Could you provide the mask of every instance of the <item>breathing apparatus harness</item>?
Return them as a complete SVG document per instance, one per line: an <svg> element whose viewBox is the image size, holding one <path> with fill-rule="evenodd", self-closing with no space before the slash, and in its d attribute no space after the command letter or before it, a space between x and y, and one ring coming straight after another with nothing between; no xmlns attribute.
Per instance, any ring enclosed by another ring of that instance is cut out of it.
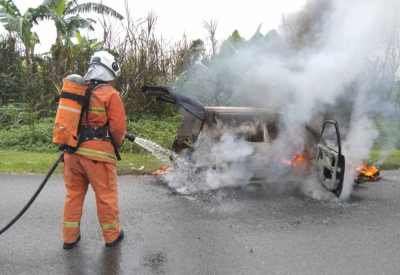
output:
<svg viewBox="0 0 400 275"><path fill-rule="evenodd" d="M61 92L60 98L65 98L73 100L77 102L82 105L82 110L80 115L78 131L78 143L76 147L71 146L63 144L64 145L60 145L59 150L64 151L71 154L75 152L81 143L88 140L101 140L108 141L112 142L117 160L121 160L121 158L117 147L113 141L112 135L110 133L108 129L108 122L102 126L98 127L92 127L89 122L88 115L89 117L89 110L90 98L93 90L101 86L106 86L110 85L105 81L93 80L88 84L88 88L86 90L85 95L79 95L72 93L64 91ZM82 125L82 122L85 115L86 125Z"/></svg>

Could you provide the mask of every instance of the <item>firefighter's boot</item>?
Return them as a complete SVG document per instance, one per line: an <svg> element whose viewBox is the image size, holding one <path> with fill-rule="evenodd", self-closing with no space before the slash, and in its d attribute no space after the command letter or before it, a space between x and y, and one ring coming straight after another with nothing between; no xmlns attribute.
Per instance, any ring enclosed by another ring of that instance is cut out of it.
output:
<svg viewBox="0 0 400 275"><path fill-rule="evenodd" d="M108 247L112 247L118 244L124 237L124 232L121 228L120 230L120 233L116 240L110 243L105 243L105 246Z"/></svg>
<svg viewBox="0 0 400 275"><path fill-rule="evenodd" d="M72 249L75 245L76 244L80 241L81 236L79 235L77 240L75 242L71 243L64 243L63 245L63 249L67 250Z"/></svg>

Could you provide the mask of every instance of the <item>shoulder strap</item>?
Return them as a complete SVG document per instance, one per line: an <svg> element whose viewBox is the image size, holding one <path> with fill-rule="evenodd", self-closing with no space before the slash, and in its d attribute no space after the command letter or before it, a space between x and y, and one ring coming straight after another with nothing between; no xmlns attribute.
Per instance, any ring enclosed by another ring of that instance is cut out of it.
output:
<svg viewBox="0 0 400 275"><path fill-rule="evenodd" d="M90 99L92 91L98 87L101 86L110 85L106 82L100 81L95 81L88 84L88 87L85 93L86 100L86 104L83 105L82 111L81 113L79 125L81 125L82 124L83 114L86 113L86 124L88 129L90 126L88 117L89 111ZM110 132L110 135L111 141L114 147L114 151L117 159L118 161L121 160L120 154L111 134ZM78 147L80 145L79 144L86 140L86 136L84 135L79 135Z"/></svg>
<svg viewBox="0 0 400 275"><path fill-rule="evenodd" d="M84 104L82 104L82 111L80 115L79 124L80 125L82 125L83 116L85 115L85 116L87 127L90 127L89 119L88 119L90 100L91 94L94 89L101 85L107 84L105 83L100 83L96 81L97 82L92 82L88 84L88 88L86 89L85 96ZM78 145L86 140L86 134L82 133L79 133L79 136ZM80 127L79 127L80 129L82 128Z"/></svg>
<svg viewBox="0 0 400 275"><path fill-rule="evenodd" d="M88 127L90 127L89 121L88 119L90 100L92 91L96 89L97 87L101 86L110 85L106 82L102 81L96 81L88 83L88 87L85 93L86 100L86 104L83 105L81 116L84 111L86 114L86 122ZM81 120L80 123L81 125Z"/></svg>

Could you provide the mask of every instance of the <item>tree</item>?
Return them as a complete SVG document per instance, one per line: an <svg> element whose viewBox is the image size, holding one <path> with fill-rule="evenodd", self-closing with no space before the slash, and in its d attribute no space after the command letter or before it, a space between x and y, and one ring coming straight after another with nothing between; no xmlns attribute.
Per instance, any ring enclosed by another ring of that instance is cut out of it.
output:
<svg viewBox="0 0 400 275"><path fill-rule="evenodd" d="M62 44L61 37L68 43L70 38L74 37L76 31L80 29L85 29L94 30L93 26L94 20L90 18L84 18L79 15L81 13L86 13L93 12L110 16L122 20L123 16L111 8L105 5L91 2L80 4L75 0L44 0L44 2L36 8L32 9L29 9L32 14L31 21L36 24L41 20L53 20L55 24L57 33L56 34L56 46L60 46Z"/></svg>
<svg viewBox="0 0 400 275"><path fill-rule="evenodd" d="M11 34L15 33L22 42L24 46L25 50L25 58L27 67L30 68L31 64L31 60L33 60L34 56L34 49L36 44L40 42L38 37L36 33L31 30L33 26L31 20L31 14L28 9L23 16L12 0L0 0L0 21L6 30Z"/></svg>
<svg viewBox="0 0 400 275"><path fill-rule="evenodd" d="M216 31L218 23L215 21L211 20L209 23L205 21L203 21L203 25L206 30L208 31L209 37L211 44L211 52L210 61L213 61L215 57L217 54L217 50L218 42L216 38Z"/></svg>
<svg viewBox="0 0 400 275"><path fill-rule="evenodd" d="M78 4L77 0L44 0L44 2L36 8L30 8L29 10L31 14L31 22L37 24L42 20L53 20L56 28L56 40L54 45L52 46L51 51L55 60L55 70L58 72L59 61L63 58L71 59L72 58L70 46L71 43L71 38L80 36L79 29L85 29L94 30L93 23L97 22L90 18L81 17L79 14L84 13L94 12L99 14L111 16L120 20L124 17L108 6L102 4L89 2L89 3ZM62 43L64 39L65 44Z"/></svg>

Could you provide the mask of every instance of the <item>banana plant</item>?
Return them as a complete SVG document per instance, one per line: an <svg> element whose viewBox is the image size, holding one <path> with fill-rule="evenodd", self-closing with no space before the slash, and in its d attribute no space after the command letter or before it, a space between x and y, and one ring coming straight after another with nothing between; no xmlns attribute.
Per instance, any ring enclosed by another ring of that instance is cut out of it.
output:
<svg viewBox="0 0 400 275"><path fill-rule="evenodd" d="M55 60L55 70L58 71L59 63L62 57L68 57L69 55L71 41L81 29L87 29L93 31L94 27L93 25L96 21L90 18L86 18L79 15L85 13L94 12L99 14L106 15L122 20L123 16L111 8L105 5L91 2L80 4L75 0L45 0L38 7L28 9L31 13L31 22L38 25L40 21L51 20L54 22L56 29L56 37L55 44L52 46L51 51Z"/></svg>
<svg viewBox="0 0 400 275"><path fill-rule="evenodd" d="M41 43L36 33L32 31L33 25L31 21L31 14L29 10L22 15L20 11L14 3L13 0L0 0L0 22L3 26L11 35L14 34L20 39L24 46L25 50L25 58L27 67L29 68L34 57L34 49L36 44Z"/></svg>
<svg viewBox="0 0 400 275"><path fill-rule="evenodd" d="M94 12L100 14L107 15L122 20L124 17L113 9L105 5L97 3L87 2L89 3L78 4L76 0L44 0L44 2L35 9L30 9L32 14L31 21L36 24L44 20L53 20L55 24L57 33L56 34L56 46L60 46L62 42L62 37L68 43L70 38L74 37L75 31L82 29L94 30L93 23L97 22L90 18L83 18L78 14Z"/></svg>

